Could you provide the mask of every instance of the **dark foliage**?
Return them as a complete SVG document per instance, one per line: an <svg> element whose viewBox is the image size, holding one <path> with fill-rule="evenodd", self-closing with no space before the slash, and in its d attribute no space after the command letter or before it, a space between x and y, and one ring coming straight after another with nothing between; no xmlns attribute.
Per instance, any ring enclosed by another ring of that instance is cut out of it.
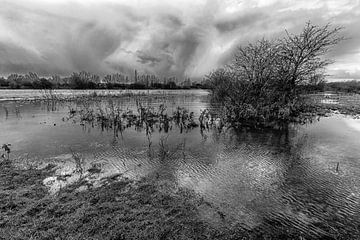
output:
<svg viewBox="0 0 360 240"><path fill-rule="evenodd" d="M222 115L225 120L235 124L257 126L281 126L291 122L302 122L313 115L311 103L304 97L304 93L318 88L322 88L324 76L324 67L332 62L323 58L324 54L334 45L343 39L339 34L340 28L332 28L329 24L321 27L308 23L300 34L295 35L287 33L286 37L272 41L264 39L244 47L239 47L232 62L227 66L212 73L208 77L208 82L212 89L214 102L220 103L223 110Z"/></svg>

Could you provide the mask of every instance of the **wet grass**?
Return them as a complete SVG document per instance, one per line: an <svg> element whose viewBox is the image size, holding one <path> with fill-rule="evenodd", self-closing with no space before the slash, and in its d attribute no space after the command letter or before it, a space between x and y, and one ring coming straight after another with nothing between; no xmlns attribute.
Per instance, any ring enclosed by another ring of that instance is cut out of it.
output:
<svg viewBox="0 0 360 240"><path fill-rule="evenodd" d="M150 177L137 181L133 181L120 176L120 180L116 177L104 179L104 186L97 188L90 188L84 191L77 191L85 183L80 181L64 188L55 195L49 195L46 187L41 183L44 178L53 174L53 165L43 169L19 170L14 167L10 161L2 161L0 165L0 239L139 239L228 239L225 231L214 227L201 219L197 209L199 202L193 193L178 188L172 184Z"/></svg>
<svg viewBox="0 0 360 240"><path fill-rule="evenodd" d="M42 180L53 173L53 166L49 166L45 169L39 170L34 169L22 170L15 168L10 160L0 161L0 239L22 239L17 237L21 235L19 231L21 229L15 230L16 226L15 222L18 218L26 209L34 204L48 195L47 188L42 184Z"/></svg>

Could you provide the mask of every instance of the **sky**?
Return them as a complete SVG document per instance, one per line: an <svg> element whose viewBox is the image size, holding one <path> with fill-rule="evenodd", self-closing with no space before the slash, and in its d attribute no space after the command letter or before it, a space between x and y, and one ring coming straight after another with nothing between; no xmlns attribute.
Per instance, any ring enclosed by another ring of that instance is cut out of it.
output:
<svg viewBox="0 0 360 240"><path fill-rule="evenodd" d="M88 0L0 0L0 75L6 76L11 73L20 73L35 72L42 76L49 76L54 74L68 75L76 71L87 71L101 75L118 72L130 74L136 69L141 73L169 76L200 78L217 68L229 62L238 46L243 46L262 38L273 39L284 34L285 30L298 34L308 21L318 25L323 25L330 22L334 26L344 26L342 33L347 39L336 46L327 56L336 62L326 68L330 79L360 79L360 0L181 0L106 0L102 1Z"/></svg>

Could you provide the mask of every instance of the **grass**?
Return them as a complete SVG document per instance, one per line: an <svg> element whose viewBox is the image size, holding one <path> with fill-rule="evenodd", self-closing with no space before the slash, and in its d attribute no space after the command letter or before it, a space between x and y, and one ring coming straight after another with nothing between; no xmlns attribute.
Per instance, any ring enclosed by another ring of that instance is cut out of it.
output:
<svg viewBox="0 0 360 240"><path fill-rule="evenodd" d="M48 166L47 168L40 170L33 169L25 170L16 169L9 160L5 160L0 162L0 239L22 239L15 237L21 235L19 232L14 232L16 226L14 221L16 221L18 215L37 202L47 196L47 188L42 184L42 180L53 172L53 166Z"/></svg>
<svg viewBox="0 0 360 240"><path fill-rule="evenodd" d="M228 239L229 235L224 229L216 228L199 217L198 206L201 202L191 192L178 188L172 184L160 180L155 177L150 177L137 181L121 178L120 180L108 178L103 186L98 188L90 188L84 192L76 190L85 183L81 181L62 189L57 195L49 195L46 187L41 183L44 178L53 174L54 170L53 165L43 169L20 170L15 168L10 161L2 161L0 167L0 239L12 240L17 239Z"/></svg>

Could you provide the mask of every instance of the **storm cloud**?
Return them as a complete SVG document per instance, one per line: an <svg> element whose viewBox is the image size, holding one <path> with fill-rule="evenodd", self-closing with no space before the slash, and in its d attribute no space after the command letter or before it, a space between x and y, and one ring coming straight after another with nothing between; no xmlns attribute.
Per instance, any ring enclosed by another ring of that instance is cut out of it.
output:
<svg viewBox="0 0 360 240"><path fill-rule="evenodd" d="M337 46L328 56L336 61L327 69L333 78L358 78L360 70L360 33L357 29L360 23L360 0L337 1L259 0L252 1L218 0L148 1L144 0L124 1L107 0L103 1L41 0L28 1L22 0L0 0L0 74L35 72L41 75L59 74L64 75L83 70L99 74L118 72L132 73L135 68L140 72L157 74L162 76L201 77L210 71L224 64L231 59L234 50L238 45L245 44L263 37L274 38L284 33L285 28L291 32L299 32L307 21L320 25L330 22L334 25L344 27L343 33L348 39Z"/></svg>

